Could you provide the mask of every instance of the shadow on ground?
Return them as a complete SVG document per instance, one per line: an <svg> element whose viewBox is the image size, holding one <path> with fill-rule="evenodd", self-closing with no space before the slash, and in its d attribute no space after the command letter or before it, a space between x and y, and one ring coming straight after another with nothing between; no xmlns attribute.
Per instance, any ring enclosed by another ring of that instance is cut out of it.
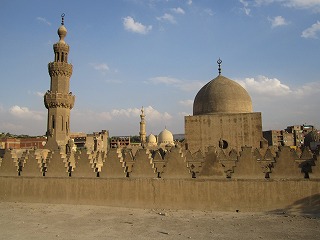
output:
<svg viewBox="0 0 320 240"><path fill-rule="evenodd" d="M320 218L320 194L316 194L299 200L295 202L287 207L282 209L277 209L270 212L270 213L281 214L303 215L305 216L314 217Z"/></svg>

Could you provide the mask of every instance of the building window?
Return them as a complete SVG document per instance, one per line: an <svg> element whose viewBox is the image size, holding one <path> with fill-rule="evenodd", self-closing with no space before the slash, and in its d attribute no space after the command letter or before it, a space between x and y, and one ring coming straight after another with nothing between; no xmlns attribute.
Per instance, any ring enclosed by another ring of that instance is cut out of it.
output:
<svg viewBox="0 0 320 240"><path fill-rule="evenodd" d="M52 129L56 128L55 127L55 122L54 115L52 115Z"/></svg>

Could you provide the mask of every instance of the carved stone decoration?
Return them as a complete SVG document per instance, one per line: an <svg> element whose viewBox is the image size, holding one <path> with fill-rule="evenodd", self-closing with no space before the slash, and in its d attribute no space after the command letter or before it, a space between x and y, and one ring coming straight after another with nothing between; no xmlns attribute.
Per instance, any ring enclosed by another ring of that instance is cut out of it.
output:
<svg viewBox="0 0 320 240"><path fill-rule="evenodd" d="M57 107L72 109L74 105L75 100L75 96L71 93L67 94L57 93L55 92L47 91L44 96L44 100L45 106L47 109L52 108L59 108Z"/></svg>
<svg viewBox="0 0 320 240"><path fill-rule="evenodd" d="M63 62L50 62L48 65L48 70L50 77L59 76L65 76L69 78L71 77L73 69L73 67L71 64Z"/></svg>
<svg viewBox="0 0 320 240"><path fill-rule="evenodd" d="M235 149L232 149L229 153L228 157L222 148L218 152L218 160L221 164L224 169L224 171L226 178L231 178L231 175L234 171L234 167L236 166L236 162L238 157L238 155Z"/></svg>
<svg viewBox="0 0 320 240"><path fill-rule="evenodd" d="M204 157L201 151L202 150L199 150L193 154L188 150L186 153L186 155L187 167L188 167L191 174L192 174L192 178L196 178L201 171L202 170L202 166L204 162Z"/></svg>
<svg viewBox="0 0 320 240"><path fill-rule="evenodd" d="M260 161L261 167L263 171L264 174L265 172L265 178L269 178L269 175L272 171L273 165L275 161L275 157L272 153L270 149L268 148L266 151L265 155L263 157Z"/></svg>

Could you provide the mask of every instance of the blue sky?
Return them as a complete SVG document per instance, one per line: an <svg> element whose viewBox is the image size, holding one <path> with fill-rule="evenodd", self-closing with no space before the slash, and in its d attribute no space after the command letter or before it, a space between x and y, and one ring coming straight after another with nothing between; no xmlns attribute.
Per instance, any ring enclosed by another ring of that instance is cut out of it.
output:
<svg viewBox="0 0 320 240"><path fill-rule="evenodd" d="M320 69L319 65L320 49L320 0L142 0L48 1L38 0L0 0L0 71L1 87L0 110L0 131L20 134L41 135L45 133L47 121L47 111L43 103L43 95L50 87L50 78L46 66L54 57L52 44L58 41L57 30L61 22L61 14L65 12L65 25L68 30L66 41L70 46L69 62L73 63L73 73L70 83L70 89L76 96L76 103L71 112L71 131L88 133L105 129L110 131L110 135L139 135L140 108L144 106L146 114L147 134L157 134L165 128L175 133L184 133L184 115L192 115L192 106L195 95L205 83L216 77L218 73L216 60L220 57L222 61L222 74L238 82L247 89L252 99L255 112L262 112L263 130L282 129L289 125L308 123L320 128Z"/></svg>

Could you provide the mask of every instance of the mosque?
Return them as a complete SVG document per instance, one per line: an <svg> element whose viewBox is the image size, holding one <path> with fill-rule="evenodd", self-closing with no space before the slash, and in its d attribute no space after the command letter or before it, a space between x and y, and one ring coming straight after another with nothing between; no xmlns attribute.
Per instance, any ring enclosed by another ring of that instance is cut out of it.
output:
<svg viewBox="0 0 320 240"><path fill-rule="evenodd" d="M262 139L262 126L261 113L252 112L252 104L250 96L244 88L237 83L221 75L221 65L222 61L218 59L219 71L219 75L214 79L201 88L195 98L193 108L193 116L185 116L185 147L193 153L199 150L205 152L208 146L218 146L224 149L233 149L240 150L242 146L247 146L260 147ZM53 45L54 55L54 61L48 64L48 69L51 80L50 88L44 96L44 102L48 112L47 130L46 134L48 139L46 146L49 149L61 148L65 149L70 142L70 112L73 107L75 100L75 96L70 92L69 87L70 78L72 74L72 65L68 63L69 45L64 41L68 31L64 25L64 17L62 17L62 23L58 30L59 41ZM140 135L141 145L145 147L157 147L174 146L173 135L169 130L165 129L158 135L158 140L152 133L146 138L146 125L144 109L142 107L140 118Z"/></svg>
<svg viewBox="0 0 320 240"><path fill-rule="evenodd" d="M62 21L58 31L59 41L53 45L54 61L47 64L50 77L50 89L44 94L44 104L48 111L47 126L47 141L44 149L17 149L7 150L0 162L0 200L14 201L19 200L24 201L76 203L137 207L151 207L208 210L233 210L237 207L247 210L271 210L288 207L305 199L305 204L311 207L313 198L320 195L320 172L319 155L315 155L306 147L301 153L285 146L275 149L269 147L262 134L262 118L260 112L253 112L251 99L247 91L239 84L221 74L221 59L218 60L218 76L203 86L195 96L192 116L185 116L185 140L181 143L174 142L172 133L166 128L157 137L151 134L147 137L145 115L143 107L140 116L140 146L119 145L110 149L108 131L104 131L83 137L87 139L80 150L70 136L70 112L75 102L75 96L70 90L70 83L73 67L68 61L69 47L65 40L67 33L62 14Z"/></svg>

